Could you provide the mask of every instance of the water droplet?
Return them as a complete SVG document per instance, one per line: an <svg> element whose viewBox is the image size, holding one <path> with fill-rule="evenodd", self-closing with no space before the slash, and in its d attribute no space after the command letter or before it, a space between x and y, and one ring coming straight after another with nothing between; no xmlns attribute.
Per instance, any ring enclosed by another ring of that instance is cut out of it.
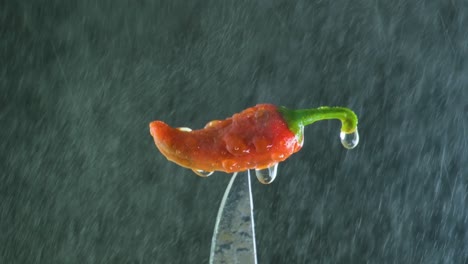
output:
<svg viewBox="0 0 468 264"><path fill-rule="evenodd" d="M281 153L277 153L275 152L271 154L271 158L275 161L283 161L285 158L285 154Z"/></svg>
<svg viewBox="0 0 468 264"><path fill-rule="evenodd" d="M275 179L277 175L277 171L278 163L277 163L272 166L268 168L262 169L255 169L257 178L262 184L268 184L272 183Z"/></svg>
<svg viewBox="0 0 468 264"><path fill-rule="evenodd" d="M193 172L199 176L203 177L207 177L213 174L215 172L211 171L206 171L202 170L192 169Z"/></svg>
<svg viewBox="0 0 468 264"><path fill-rule="evenodd" d="M266 126L267 125L269 121L270 113L267 111L263 109L261 109L255 112L255 120L256 124L260 127Z"/></svg>
<svg viewBox="0 0 468 264"><path fill-rule="evenodd" d="M223 168L227 171L234 171L238 168L240 167L237 161L229 159L225 160L223 160L222 163Z"/></svg>
<svg viewBox="0 0 468 264"><path fill-rule="evenodd" d="M252 142L254 145L255 149L257 153L263 153L268 151L272 148L273 144L271 142L267 137L263 136L257 136L253 138Z"/></svg>
<svg viewBox="0 0 468 264"><path fill-rule="evenodd" d="M212 121L211 121L205 125L205 128L213 127L218 125L222 123L222 121L218 120L214 120Z"/></svg>
<svg viewBox="0 0 468 264"><path fill-rule="evenodd" d="M348 149L352 149L354 148L358 145L359 141L359 135L357 129L354 132L350 133L341 132L340 135L341 142L344 147Z"/></svg>
<svg viewBox="0 0 468 264"><path fill-rule="evenodd" d="M300 126L300 131L299 133L298 144L301 148L302 147L304 143L304 126Z"/></svg>
<svg viewBox="0 0 468 264"><path fill-rule="evenodd" d="M244 155L250 152L249 146L246 144L242 138L232 135L227 135L223 138L226 144L226 149L232 154L236 156Z"/></svg>
<svg viewBox="0 0 468 264"><path fill-rule="evenodd" d="M193 130L187 127L180 127L176 129L179 129L177 130L188 132L192 131Z"/></svg>

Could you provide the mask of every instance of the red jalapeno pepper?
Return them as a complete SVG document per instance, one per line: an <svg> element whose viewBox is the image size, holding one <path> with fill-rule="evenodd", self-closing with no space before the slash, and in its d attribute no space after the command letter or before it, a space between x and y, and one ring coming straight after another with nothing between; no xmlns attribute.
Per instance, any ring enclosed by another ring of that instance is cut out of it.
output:
<svg viewBox="0 0 468 264"><path fill-rule="evenodd" d="M229 173L253 169L264 169L285 160L294 153L301 149L303 141L303 127L320 120L329 119L338 119L342 121L341 135L342 143L348 142L348 148L354 147L357 143L357 117L350 109L339 107L322 107L314 109L293 110L268 104L259 104L234 115L224 120L217 120L209 122L202 130L192 130L184 128L174 128L161 121L150 122L150 131L157 147L166 158L181 166L192 169L196 172L205 171L205 172L220 171Z"/></svg>

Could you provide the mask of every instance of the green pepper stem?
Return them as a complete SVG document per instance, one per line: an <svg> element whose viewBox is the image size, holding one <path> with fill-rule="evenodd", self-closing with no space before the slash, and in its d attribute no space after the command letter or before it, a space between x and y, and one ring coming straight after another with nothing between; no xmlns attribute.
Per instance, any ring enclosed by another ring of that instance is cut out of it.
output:
<svg viewBox="0 0 468 264"><path fill-rule="evenodd" d="M322 106L322 107L311 109L291 110L284 107L279 107L279 112L282 113L283 117L286 121L291 131L300 136L303 127L305 126L321 120L339 119L342 123L341 131L347 134L352 133L357 130L358 119L355 113L351 110L347 108L341 107L332 107Z"/></svg>

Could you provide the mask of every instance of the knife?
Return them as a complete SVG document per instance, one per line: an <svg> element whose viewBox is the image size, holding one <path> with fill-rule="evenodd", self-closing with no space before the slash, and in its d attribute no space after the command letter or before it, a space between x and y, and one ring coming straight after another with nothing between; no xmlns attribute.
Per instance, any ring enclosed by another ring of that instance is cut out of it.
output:
<svg viewBox="0 0 468 264"><path fill-rule="evenodd" d="M217 217L211 245L210 259L209 264L215 264L233 263L238 264L257 264L256 248L253 211L253 202L252 195L250 170L238 173L234 173L227 187L221 202Z"/></svg>

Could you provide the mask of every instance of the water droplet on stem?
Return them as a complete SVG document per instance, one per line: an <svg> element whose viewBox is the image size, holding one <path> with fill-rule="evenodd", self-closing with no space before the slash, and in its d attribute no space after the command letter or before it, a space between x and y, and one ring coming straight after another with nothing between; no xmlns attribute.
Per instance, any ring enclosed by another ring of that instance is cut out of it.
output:
<svg viewBox="0 0 468 264"><path fill-rule="evenodd" d="M341 132L340 135L341 142L344 147L348 149L352 149L356 147L358 145L359 141L359 136L357 128L354 132L350 133Z"/></svg>
<svg viewBox="0 0 468 264"><path fill-rule="evenodd" d="M278 163L277 163L272 166L268 168L262 169L256 169L256 176L259 181L263 184L268 184L272 183L275 179L277 175L277 171Z"/></svg>
<svg viewBox="0 0 468 264"><path fill-rule="evenodd" d="M202 170L192 169L193 172L199 176L203 177L207 177L213 174L215 172L211 171L206 171Z"/></svg>
<svg viewBox="0 0 468 264"><path fill-rule="evenodd" d="M297 139L298 140L298 144L301 148L303 146L304 142L304 126L300 126L299 134L297 135L299 135Z"/></svg>

